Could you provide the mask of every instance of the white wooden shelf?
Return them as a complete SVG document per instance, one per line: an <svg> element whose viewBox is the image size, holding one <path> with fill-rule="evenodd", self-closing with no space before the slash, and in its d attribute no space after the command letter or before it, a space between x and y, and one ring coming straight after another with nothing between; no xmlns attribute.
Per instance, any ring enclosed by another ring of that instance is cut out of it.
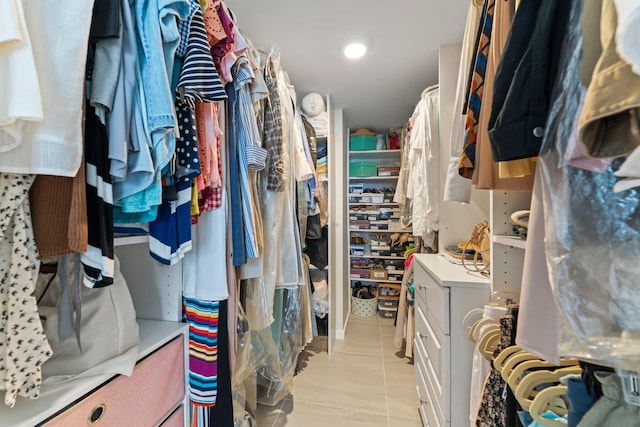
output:
<svg viewBox="0 0 640 427"><path fill-rule="evenodd" d="M412 229L404 230L388 230L368 229L356 229L350 228L349 231L352 232L362 232L383 233L397 233L395 232L402 233L410 233Z"/></svg>
<svg viewBox="0 0 640 427"><path fill-rule="evenodd" d="M123 246L136 244L149 243L149 235L134 235L132 236L115 237L114 242L114 246L118 247L119 246Z"/></svg>
<svg viewBox="0 0 640 427"><path fill-rule="evenodd" d="M357 157L360 155L365 156L368 158L380 158L391 157L391 156L395 157L400 155L402 150L400 149L393 150L349 150L349 156L353 158L353 157Z"/></svg>
<svg viewBox="0 0 640 427"><path fill-rule="evenodd" d="M350 277L351 282L352 281L370 282L381 283L387 283L402 284L402 281L388 280L372 279L360 278L356 278Z"/></svg>
<svg viewBox="0 0 640 427"><path fill-rule="evenodd" d="M405 260L405 258L400 256L390 256L370 255L350 255L350 258L365 258L378 259L399 260Z"/></svg>
<svg viewBox="0 0 640 427"><path fill-rule="evenodd" d="M378 206L382 207L387 206L397 206L400 204L393 202L376 203L366 202L349 202L348 205L351 206L358 206L362 205L367 206ZM355 196L350 196L353 197Z"/></svg>
<svg viewBox="0 0 640 427"><path fill-rule="evenodd" d="M493 238L494 243L513 247L523 249L525 249L526 245L526 240L522 239L517 236L494 235Z"/></svg>
<svg viewBox="0 0 640 427"><path fill-rule="evenodd" d="M394 176L379 176L359 177L353 177L349 176L349 180L351 181L355 180L374 181L385 181L393 179L397 180L398 176L396 175Z"/></svg>

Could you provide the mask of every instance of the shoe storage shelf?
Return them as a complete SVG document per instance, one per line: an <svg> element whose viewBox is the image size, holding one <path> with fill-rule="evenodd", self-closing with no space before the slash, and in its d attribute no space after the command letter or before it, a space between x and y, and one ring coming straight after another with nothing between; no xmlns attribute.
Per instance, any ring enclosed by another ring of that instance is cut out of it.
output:
<svg viewBox="0 0 640 427"><path fill-rule="evenodd" d="M413 244L412 229L401 227L399 205L393 201L401 163L401 149L392 150L348 150L348 189L346 203L348 207L348 225L349 281L350 290L364 286L377 287L378 302L376 307L381 317L395 318L397 307L397 298L393 294L395 288L399 291L404 275L404 255L407 246Z"/></svg>

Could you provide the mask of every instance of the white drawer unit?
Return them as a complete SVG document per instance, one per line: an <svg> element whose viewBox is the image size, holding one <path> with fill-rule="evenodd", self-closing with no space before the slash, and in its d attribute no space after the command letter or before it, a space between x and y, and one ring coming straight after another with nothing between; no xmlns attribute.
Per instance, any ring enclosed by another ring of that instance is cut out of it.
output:
<svg viewBox="0 0 640 427"><path fill-rule="evenodd" d="M464 317L470 310L484 306L490 299L490 291L489 280L477 274L469 274L462 266L451 264L439 255L423 254L416 254L414 261L414 281L416 308L415 313L416 325L414 341L416 380L420 401L419 411L424 426L465 427L469 425L469 399L473 346L467 335L467 330L462 324Z"/></svg>

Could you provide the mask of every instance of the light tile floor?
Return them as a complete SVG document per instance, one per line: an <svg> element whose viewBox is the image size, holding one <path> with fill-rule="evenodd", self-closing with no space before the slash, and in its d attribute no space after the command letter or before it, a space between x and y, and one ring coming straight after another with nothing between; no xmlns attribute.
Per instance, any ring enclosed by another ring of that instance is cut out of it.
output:
<svg viewBox="0 0 640 427"><path fill-rule="evenodd" d="M258 427L355 427L359 426L376 427L421 427L418 411L418 399L415 387L414 367L393 344L394 328L392 319L382 319L377 316L365 318L351 315L345 340L337 340L332 356L326 353L326 340L316 339L303 353L300 372L295 378L291 394L276 406L257 405L256 418Z"/></svg>

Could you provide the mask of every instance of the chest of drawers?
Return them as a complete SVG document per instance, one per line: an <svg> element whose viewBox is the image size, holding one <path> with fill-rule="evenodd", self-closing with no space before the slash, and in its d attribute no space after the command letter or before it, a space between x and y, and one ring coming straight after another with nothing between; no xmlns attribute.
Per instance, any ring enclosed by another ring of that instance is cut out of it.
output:
<svg viewBox="0 0 640 427"><path fill-rule="evenodd" d="M453 265L438 255L416 254L414 261L415 317L416 326L414 339L415 369L416 385L420 401L419 411L424 426L434 427L465 427L469 425L469 399L473 346L467 335L467 329L461 324L465 316L472 309L481 307L490 300L490 291L489 280L477 274L469 274L462 266Z"/></svg>
<svg viewBox="0 0 640 427"><path fill-rule="evenodd" d="M19 398L13 409L0 404L0 425L16 427L76 427L97 426L175 427L188 425L184 414L189 409L185 406L186 378L186 325L181 323L138 319L141 341L138 361L131 376L115 375L101 375L79 378L60 384L43 385L40 398L33 400Z"/></svg>

